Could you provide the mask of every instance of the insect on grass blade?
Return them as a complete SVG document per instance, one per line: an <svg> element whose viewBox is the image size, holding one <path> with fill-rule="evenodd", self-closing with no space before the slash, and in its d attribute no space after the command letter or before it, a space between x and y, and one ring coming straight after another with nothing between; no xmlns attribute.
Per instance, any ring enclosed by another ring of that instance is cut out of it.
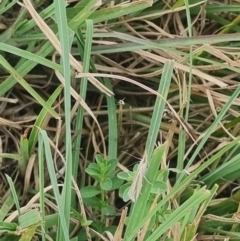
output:
<svg viewBox="0 0 240 241"><path fill-rule="evenodd" d="M137 169L136 174L134 178L132 183L128 192L128 195L132 202L136 202L136 201L138 198L142 188L143 182L143 178L144 180L147 171L148 165L148 161L146 153L144 153L144 155L139 164Z"/></svg>

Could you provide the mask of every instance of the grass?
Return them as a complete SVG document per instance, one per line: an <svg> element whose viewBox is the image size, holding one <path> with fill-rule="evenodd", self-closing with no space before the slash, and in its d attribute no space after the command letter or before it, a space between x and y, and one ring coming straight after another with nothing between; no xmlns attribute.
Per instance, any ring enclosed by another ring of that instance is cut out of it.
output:
<svg viewBox="0 0 240 241"><path fill-rule="evenodd" d="M89 240L144 240L148 241L161 240L185 241L196 240L240 240L239 227L239 120L239 72L239 18L240 6L238 0L221 2L215 1L181 0L167 3L159 0L117 1L76 0L66 6L64 1L47 1L37 3L25 0L20 3L3 0L0 4L2 19L0 42L1 79L0 84L0 166L1 170L0 181L0 240L26 241L35 240L74 241Z"/></svg>

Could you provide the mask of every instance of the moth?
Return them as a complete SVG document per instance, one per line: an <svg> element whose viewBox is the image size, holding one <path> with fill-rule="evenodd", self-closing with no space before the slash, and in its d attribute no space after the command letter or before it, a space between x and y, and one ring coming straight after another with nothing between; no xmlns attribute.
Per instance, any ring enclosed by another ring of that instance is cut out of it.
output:
<svg viewBox="0 0 240 241"><path fill-rule="evenodd" d="M132 202L136 202L140 194L142 188L143 182L143 178L144 180L147 171L148 165L148 160L146 152L145 151L143 157L141 160L138 166L135 176L128 192L128 195Z"/></svg>

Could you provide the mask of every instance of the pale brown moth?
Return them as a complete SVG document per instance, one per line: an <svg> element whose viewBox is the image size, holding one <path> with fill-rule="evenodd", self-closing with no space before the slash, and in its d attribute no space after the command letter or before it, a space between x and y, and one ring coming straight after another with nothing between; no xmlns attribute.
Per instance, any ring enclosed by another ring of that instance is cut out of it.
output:
<svg viewBox="0 0 240 241"><path fill-rule="evenodd" d="M148 165L148 160L146 152L145 151L143 157L141 160L138 166L135 177L134 178L132 183L128 192L128 195L132 202L136 202L140 194L142 188L143 182L143 178L144 180L147 171Z"/></svg>

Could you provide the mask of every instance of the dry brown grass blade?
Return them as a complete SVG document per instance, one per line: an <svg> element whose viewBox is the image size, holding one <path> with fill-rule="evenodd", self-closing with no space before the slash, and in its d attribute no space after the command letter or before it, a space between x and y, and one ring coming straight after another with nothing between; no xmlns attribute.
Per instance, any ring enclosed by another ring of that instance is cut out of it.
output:
<svg viewBox="0 0 240 241"><path fill-rule="evenodd" d="M181 233L181 224L178 222L176 223L172 226L170 230L171 234L171 236L173 239L173 241L179 241L179 233Z"/></svg>
<svg viewBox="0 0 240 241"><path fill-rule="evenodd" d="M143 241L146 234L148 230L148 229L151 219L150 219L146 221L143 226L138 235L137 241ZM149 211L149 212L151 211L157 206L159 195L157 195L154 200Z"/></svg>
<svg viewBox="0 0 240 241"><path fill-rule="evenodd" d="M128 1L120 3L115 5L115 2L114 1L110 3L109 9L111 7L120 7L124 9L124 8L128 9L127 8L139 5L143 5L141 4L145 3L150 7L152 6L153 2L153 0L134 0L136 1L132 0L134 1Z"/></svg>
<svg viewBox="0 0 240 241"><path fill-rule="evenodd" d="M71 86L70 92L71 90L71 94L75 100L81 104L82 106L89 114L93 119L97 125L102 140L103 146L103 151L105 158L106 156L106 148L104 136L102 130L98 121L95 116L91 110L85 102ZM64 83L64 79L60 72L56 71L56 74L61 83Z"/></svg>
<svg viewBox="0 0 240 241"><path fill-rule="evenodd" d="M192 68L192 74L204 79L212 83L213 84L218 86L222 88L229 86L222 81L214 77L204 73L196 69ZM139 54L141 54L140 55L162 63L164 64L167 60L167 59L160 56L146 51L140 50L138 51L134 51ZM175 68L176 68L185 72L190 72L190 67L179 63L175 62Z"/></svg>
<svg viewBox="0 0 240 241"><path fill-rule="evenodd" d="M213 114L215 117L216 119L217 117L217 113L213 98L212 97L211 92L207 89L209 88L206 88L206 92L208 99L209 104ZM228 135L230 137L234 140L236 139L224 126L220 120L219 124L222 128ZM203 80L203 81L206 85L205 80Z"/></svg>
<svg viewBox="0 0 240 241"><path fill-rule="evenodd" d="M9 120L7 120L3 118L0 117L0 126L5 126L18 129L21 129L21 126L16 123Z"/></svg>
<svg viewBox="0 0 240 241"><path fill-rule="evenodd" d="M21 207L20 209L21 213L24 213L33 208L40 208L40 204L38 203L36 203L40 197L40 192L38 193L31 198L26 205ZM18 210L13 211L4 221L7 222L13 222L18 216ZM44 193L45 193L53 189L52 185L48 186L44 188ZM57 186L61 187L60 186L62 187L64 185L60 184Z"/></svg>
<svg viewBox="0 0 240 241"><path fill-rule="evenodd" d="M24 179L23 194L22 193L23 200L25 200L27 192L30 186L30 181L32 173L37 156L36 154L32 154L29 159L26 169L26 170L24 174Z"/></svg>
<svg viewBox="0 0 240 241"><path fill-rule="evenodd" d="M170 14L181 11L186 9L186 8L185 6L179 7L178 7L174 9L169 7L169 9L163 11L159 11L154 13L145 15L140 17L130 18L127 20L125 21L133 21L145 19L150 18L164 16L162 15ZM208 0L204 0L199 2L198 2L194 4L189 4L188 8L192 8L199 5L203 4ZM166 4L166 1L165 2Z"/></svg>
<svg viewBox="0 0 240 241"><path fill-rule="evenodd" d="M123 239L121 239L123 235L123 231L127 215L127 210L129 209L125 208L122 211L120 220L116 231L114 235L114 239L112 240L116 241L120 241Z"/></svg>
<svg viewBox="0 0 240 241"><path fill-rule="evenodd" d="M89 118L86 117L85 120L86 127L89 128L90 131L86 149L89 150L90 144L91 142L94 150L94 154L99 153L101 153L99 146L102 144L98 141L97 142L97 137L94 131L94 123L91 123L89 119Z"/></svg>
<svg viewBox="0 0 240 241"><path fill-rule="evenodd" d="M18 99L8 98L4 97L0 97L0 102L14 103L14 104L18 102Z"/></svg>
<svg viewBox="0 0 240 241"><path fill-rule="evenodd" d="M205 85L194 85L192 86L193 90L197 95L202 96L206 98L207 98L206 92L206 88L208 88L215 103L218 104L217 108L221 108L222 107L222 103L224 104L228 101L230 97L227 95L223 94L220 92L218 92L213 89L209 88L208 83L203 84ZM232 104L238 106L240 105L240 98L236 98L233 102ZM239 85L230 86L232 87L227 88L225 89L231 90L229 89L234 89Z"/></svg>
<svg viewBox="0 0 240 241"><path fill-rule="evenodd" d="M221 221L219 222L230 223L238 223L240 222L239 218L240 217L236 218L234 216L231 218L227 218L211 214L206 214L208 215L204 215L203 218L210 220Z"/></svg>
<svg viewBox="0 0 240 241"><path fill-rule="evenodd" d="M227 102L228 101L230 97L221 93L214 91L210 89L209 91L210 91L212 97L216 103L223 103L223 104ZM239 106L240 104L240 98L236 98L233 102L232 105L234 105ZM198 90L202 89L203 91L203 93L205 92L205 88L203 86L198 88L200 89ZM206 97L206 94L200 94L199 95L200 96L202 96ZM220 108L223 106L219 105L218 108L220 107Z"/></svg>
<svg viewBox="0 0 240 241"><path fill-rule="evenodd" d="M77 195L80 206L81 212L82 218L83 216L84 221L87 221L87 218L84 205L82 197L80 191L78 187L78 185L73 177L72 178L72 182ZM90 230L89 226L87 226L85 227L87 238L88 241L89 241L93 240L91 239Z"/></svg>
<svg viewBox="0 0 240 241"><path fill-rule="evenodd" d="M95 74L89 73L80 73L82 74L77 74L76 78L77 77L86 77L91 76L104 77L118 79L134 84L146 90L162 99L167 105L168 107L179 122L185 130L188 135L190 136L194 143L195 144L197 144L196 141L192 135L189 131L187 126L183 123L181 119L177 113L173 108L169 102L160 94L156 91L136 81L129 78L117 75L106 74L102 74L94 73Z"/></svg>
<svg viewBox="0 0 240 241"><path fill-rule="evenodd" d="M20 3L19 4L27 9L39 28L45 35L52 44L56 50L60 55L62 55L61 44L59 40L54 33L49 27L43 20L35 10L30 0L23 0L24 4ZM113 93L96 79L97 78L91 77L87 79L102 92L108 95L113 95ZM84 70L83 69L82 65L70 54L69 59L70 57L70 63L73 68L78 72L80 73ZM65 85L65 80L63 84ZM99 1L96 3L99 4Z"/></svg>
<svg viewBox="0 0 240 241"><path fill-rule="evenodd" d="M237 67L240 68L240 63L237 61L232 60L220 50L211 46L208 44L206 45L204 45L204 50L213 55L224 61L231 66Z"/></svg>
<svg viewBox="0 0 240 241"><path fill-rule="evenodd" d="M90 229L92 233L93 233L100 238L102 239L100 240L107 241L112 241L112 239L108 239L101 234L95 230L94 229Z"/></svg>

